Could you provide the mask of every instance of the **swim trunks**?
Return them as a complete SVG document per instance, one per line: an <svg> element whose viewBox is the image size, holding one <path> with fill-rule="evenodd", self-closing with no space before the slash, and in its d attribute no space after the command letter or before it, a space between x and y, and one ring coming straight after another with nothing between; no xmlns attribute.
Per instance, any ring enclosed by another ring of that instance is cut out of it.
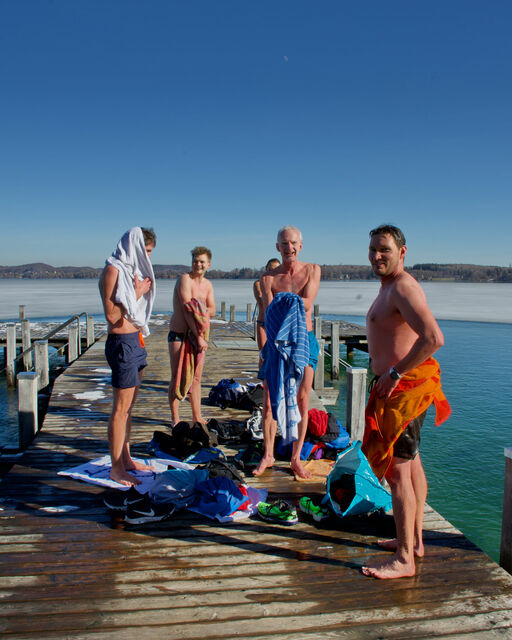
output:
<svg viewBox="0 0 512 640"><path fill-rule="evenodd" d="M396 441L393 448L393 456L399 458L411 460L414 459L419 452L420 438L420 431L426 416L427 410L426 410L416 418L410 421L408 425Z"/></svg>
<svg viewBox="0 0 512 640"><path fill-rule="evenodd" d="M136 387L140 385L139 373L147 364L147 352L141 345L139 332L125 334L109 334L105 346L105 353L107 361L112 371L112 387L121 389Z"/></svg>
<svg viewBox="0 0 512 640"><path fill-rule="evenodd" d="M177 332L170 330L168 334L168 338L167 339L169 343L172 342L183 342L184 337L184 333L178 332Z"/></svg>

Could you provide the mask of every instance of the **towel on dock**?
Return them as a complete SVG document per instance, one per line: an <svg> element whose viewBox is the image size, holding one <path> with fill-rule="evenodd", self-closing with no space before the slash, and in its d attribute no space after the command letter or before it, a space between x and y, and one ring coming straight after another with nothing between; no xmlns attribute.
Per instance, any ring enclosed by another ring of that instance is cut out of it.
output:
<svg viewBox="0 0 512 640"><path fill-rule="evenodd" d="M123 235L112 255L106 260L106 264L114 266L119 272L115 296L115 302L122 305L126 311L127 319L140 330L144 337L149 335L148 325L155 295L155 279L152 265L145 248L144 236L140 227L133 227ZM148 292L137 300L134 287L135 275L140 280L144 280L147 276L152 281L152 285Z"/></svg>
<svg viewBox="0 0 512 640"><path fill-rule="evenodd" d="M181 400L185 398L193 381L195 370L197 366L199 358L204 357L204 352L199 352L196 337L189 328L186 328L181 346L179 356L178 366L175 378L175 386L174 391L177 399ZM190 301L184 304L185 313L190 313L195 323L199 334L204 340L208 341L209 337L210 319L208 309L205 301L192 298Z"/></svg>
<svg viewBox="0 0 512 640"><path fill-rule="evenodd" d="M297 403L297 392L306 366L309 360L309 344L304 305L302 298L296 294L288 292L280 292L274 297L265 314L265 326L267 341L265 348L264 375L268 387L273 417L276 419L286 444L298 439L298 424L301 418Z"/></svg>
<svg viewBox="0 0 512 640"><path fill-rule="evenodd" d="M433 358L428 358L425 362L402 376L397 386L388 399L378 397L374 388L370 395L366 409L365 418L366 425L362 449L368 460L376 476L381 480L384 476L393 456L393 448L394 444L410 421L422 414L431 404L435 404L436 412L435 426L438 426L450 416L451 408L441 388L441 372L438 362Z"/></svg>

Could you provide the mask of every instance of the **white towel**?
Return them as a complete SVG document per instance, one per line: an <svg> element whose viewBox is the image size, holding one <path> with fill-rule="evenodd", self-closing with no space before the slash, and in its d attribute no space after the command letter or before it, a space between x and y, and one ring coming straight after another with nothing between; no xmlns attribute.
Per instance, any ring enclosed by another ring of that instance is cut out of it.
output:
<svg viewBox="0 0 512 640"><path fill-rule="evenodd" d="M112 255L106 260L106 264L112 265L119 271L119 275L116 289L115 302L121 304L126 311L126 316L129 321L140 330L144 337L149 335L148 323L150 318L155 295L155 279L152 264L146 252L143 233L140 227L133 227L124 234ZM134 287L135 275L140 281L148 277L152 280L152 285L149 291L137 300Z"/></svg>

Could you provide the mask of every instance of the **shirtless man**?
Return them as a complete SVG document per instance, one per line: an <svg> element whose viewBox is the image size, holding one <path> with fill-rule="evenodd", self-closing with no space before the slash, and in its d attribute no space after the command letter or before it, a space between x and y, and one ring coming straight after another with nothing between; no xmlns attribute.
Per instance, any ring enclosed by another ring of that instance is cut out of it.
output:
<svg viewBox="0 0 512 640"><path fill-rule="evenodd" d="M319 287L321 271L318 265L299 261L299 254L303 247L302 234L295 226L286 226L278 231L276 247L282 258L282 264L272 271L263 275L260 280L262 293L263 314L278 292L293 292L303 299L306 316L306 322L310 340L310 364L306 366L297 396L297 402L301 417L298 427L298 438L293 444L290 466L295 474L302 478L309 478L310 474L304 468L300 459L300 454L304 441L307 428L309 399L314 377L314 369L318 360L318 344L312 329L312 309ZM272 417L270 401L267 385L264 381L265 397L263 411L263 427L265 446L264 456L252 474L259 476L268 468L272 468L274 461L274 444L277 426L268 416Z"/></svg>
<svg viewBox="0 0 512 640"><path fill-rule="evenodd" d="M108 428L108 437L111 460L110 479L127 486L139 484L141 482L127 471L134 470L148 470L147 466L132 460L130 453L131 413L134 405L142 376L142 371L146 364L146 350L141 346L140 331L126 316L126 309L120 304L115 302L116 291L119 277L119 270L111 264L106 264L99 281L100 292L108 327L108 335L105 348L107 360L112 370L113 406ZM153 285L151 279L147 277L142 280L135 276L133 284L137 301L150 290ZM141 228L146 253L149 259L156 244L156 237L152 229Z"/></svg>
<svg viewBox="0 0 512 640"><path fill-rule="evenodd" d="M370 231L369 259L374 273L380 278L381 288L367 315L367 333L372 372L378 377L375 386L376 395L387 400L399 383L401 377L420 365L444 344L443 335L427 303L423 290L415 279L404 270L404 260L407 249L402 231L391 225L384 225ZM391 488L393 511L397 534L397 539L378 541L381 547L395 552L393 556L383 562L371 564L362 568L363 574L377 578L397 578L415 575L415 558L424 556L422 532L424 507L427 494L427 483L419 453L419 432L425 416L424 413L412 421L395 443L392 458L385 476Z"/></svg>
<svg viewBox="0 0 512 640"><path fill-rule="evenodd" d="M204 359L208 344L200 334L192 314L185 309L185 305L193 298L205 302L210 316L214 316L216 312L212 283L204 277L210 266L212 254L207 247L198 246L191 251L192 257L192 270L180 276L175 285L173 297L173 312L170 323L168 340L171 368L171 379L168 394L173 426L179 422L179 401L175 393L176 377L178 368L180 352L185 332L188 328L195 337L197 342L199 353L196 363L193 381L189 391L189 395L192 412L192 420L195 422L206 423L201 414L201 378L204 365Z"/></svg>

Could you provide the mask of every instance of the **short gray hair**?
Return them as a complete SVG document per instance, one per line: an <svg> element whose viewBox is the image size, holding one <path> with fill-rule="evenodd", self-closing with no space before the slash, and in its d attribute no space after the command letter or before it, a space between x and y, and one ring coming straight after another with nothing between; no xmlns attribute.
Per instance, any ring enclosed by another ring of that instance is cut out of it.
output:
<svg viewBox="0 0 512 640"><path fill-rule="evenodd" d="M281 236L284 232L289 231L293 231L299 234L299 242L303 242L303 239L301 231L295 226L291 225L286 225L279 229L278 233L277 234L277 242L279 242Z"/></svg>

